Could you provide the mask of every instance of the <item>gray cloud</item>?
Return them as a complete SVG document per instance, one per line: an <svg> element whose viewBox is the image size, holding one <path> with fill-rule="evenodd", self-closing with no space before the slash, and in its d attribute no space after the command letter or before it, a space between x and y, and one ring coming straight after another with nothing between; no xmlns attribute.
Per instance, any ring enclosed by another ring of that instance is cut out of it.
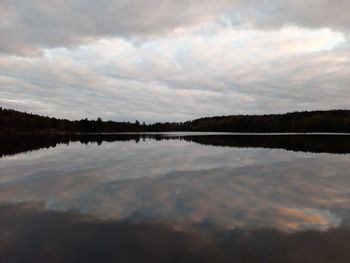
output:
<svg viewBox="0 0 350 263"><path fill-rule="evenodd" d="M255 11L260 15L256 15L256 21L267 26L279 26L285 24L294 24L309 27L319 28L322 27L328 27L341 30L349 30L350 24L350 20L346 10L350 10L350 2L345 0L337 0L333 1L329 0L309 0L311 1L295 0L291 1L287 0L282 0L278 1L264 1L264 6L263 11Z"/></svg>
<svg viewBox="0 0 350 263"><path fill-rule="evenodd" d="M12 1L6 0L1 3L2 17L0 25L1 44L0 50L4 52L10 52L26 55L37 54L42 47L70 46L97 38L111 36L133 37L131 36L165 33L179 27L211 19L230 5L224 1L213 4L209 0L203 1L193 1L187 2L170 0L160 2L155 0L149 1L113 1L109 0L97 1L70 1L44 0L25 2L18 0Z"/></svg>
<svg viewBox="0 0 350 263"><path fill-rule="evenodd" d="M72 46L88 42L103 37L117 37L132 38L171 33L175 29L184 28L201 23L224 20L236 25L249 24L260 27L280 27L286 24L294 24L313 28L329 27L341 30L348 30L350 23L350 19L347 12L350 8L350 3L345 0L338 0L334 1L322 0L304 1L300 0L292 1L283 0L279 1L265 0L220 0L216 1L206 0L179 1L171 0L160 1L154 0L147 0L137 1L133 0L125 1L120 0L116 1L109 0L97 1L77 1L39 0L35 1L5 0L0 3L0 34L1 38L0 51L4 53L11 53L23 55L38 55L43 53L42 48L65 46Z"/></svg>

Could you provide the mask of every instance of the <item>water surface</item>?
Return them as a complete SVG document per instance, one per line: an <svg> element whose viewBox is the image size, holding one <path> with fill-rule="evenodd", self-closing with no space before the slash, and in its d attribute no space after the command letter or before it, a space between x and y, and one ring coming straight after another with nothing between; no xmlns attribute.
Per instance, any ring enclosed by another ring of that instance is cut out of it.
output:
<svg viewBox="0 0 350 263"><path fill-rule="evenodd" d="M173 133L169 134L149 134L50 136L21 136L2 139L0 166L0 240L1 244L0 255L6 262L40 262L98 261L104 255L104 261L147 262L175 262L179 261L198 262L231 262L235 260L261 262L315 262L315 257L320 262L349 262L349 249L350 197L350 135L246 135Z"/></svg>

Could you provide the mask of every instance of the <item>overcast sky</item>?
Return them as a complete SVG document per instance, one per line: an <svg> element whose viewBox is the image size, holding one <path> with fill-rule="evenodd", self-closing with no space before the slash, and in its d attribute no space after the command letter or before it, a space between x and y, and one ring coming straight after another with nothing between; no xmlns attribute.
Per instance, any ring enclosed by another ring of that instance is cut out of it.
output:
<svg viewBox="0 0 350 263"><path fill-rule="evenodd" d="M134 0L0 0L0 106L58 117L73 119L101 117L105 120L180 121L204 116L261 113L278 113L301 110L350 108L350 54L349 35L350 25L350 0Z"/></svg>

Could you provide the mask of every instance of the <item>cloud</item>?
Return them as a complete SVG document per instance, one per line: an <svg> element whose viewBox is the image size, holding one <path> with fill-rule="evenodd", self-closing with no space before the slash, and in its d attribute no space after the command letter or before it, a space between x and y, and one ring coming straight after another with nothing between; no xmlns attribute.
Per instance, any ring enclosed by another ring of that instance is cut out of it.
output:
<svg viewBox="0 0 350 263"><path fill-rule="evenodd" d="M59 117L78 119L85 117L135 121L137 119L149 121L181 121L203 116L239 113L283 112L293 110L325 109L346 107L348 103L343 93L349 92L349 67L348 50L338 48L345 43L345 36L341 33L327 29L313 30L291 27L270 31L232 29L232 28L215 23L181 30L172 35L137 45L118 38L107 38L72 49L60 48L46 50L43 57L22 58L11 56L0 56L1 73L0 78L0 101L3 106Z"/></svg>
<svg viewBox="0 0 350 263"><path fill-rule="evenodd" d="M333 1L329 0L310 0L312 1L295 0L291 1L287 0L275 1L268 0L266 1L262 1L261 9L256 9L253 13L256 22L257 22L262 26L271 26L275 27L287 24L291 24L314 28L320 28L324 27L348 31L350 23L350 19L345 10L349 10L350 6L349 1L343 0L337 0Z"/></svg>
<svg viewBox="0 0 350 263"><path fill-rule="evenodd" d="M32 55L38 53L42 47L48 47L69 46L83 43L88 40L109 36L131 37L141 35L148 35L166 33L176 28L213 19L220 11L229 6L227 2L223 1L213 4L209 0L203 1L193 1L187 2L170 0L160 2L155 0L131 1L116 1L106 0L97 2L93 1L74 1L42 0L29 2L4 0L1 5L2 13L0 32L2 38L0 50L4 52L11 52L26 55Z"/></svg>
<svg viewBox="0 0 350 263"><path fill-rule="evenodd" d="M160 2L156 0L144 0L114 1L110 0L96 1L41 0L24 2L20 0L5 0L0 3L0 35L2 40L0 44L0 52L31 56L43 54L43 48L75 46L106 37L119 37L127 39L140 38L170 34L176 30L215 21L228 21L232 26L252 25L259 28L277 28L287 25L296 25L315 28L332 28L338 30L348 30L350 22L347 12L350 8L350 3L345 0L338 0L334 1L324 0L303 1L299 0L294 1L250 0L219 0L214 2L210 0L198 0L184 1L166 0Z"/></svg>
<svg viewBox="0 0 350 263"><path fill-rule="evenodd" d="M0 106L42 114L73 119L101 117L114 120L181 121L204 116L240 113L277 113L289 111L349 107L345 94L349 93L349 70L348 17L347 12L349 3L345 1L243 1L239 0L197 1L115 1L74 1L42 0L34 1L4 0L0 4Z"/></svg>

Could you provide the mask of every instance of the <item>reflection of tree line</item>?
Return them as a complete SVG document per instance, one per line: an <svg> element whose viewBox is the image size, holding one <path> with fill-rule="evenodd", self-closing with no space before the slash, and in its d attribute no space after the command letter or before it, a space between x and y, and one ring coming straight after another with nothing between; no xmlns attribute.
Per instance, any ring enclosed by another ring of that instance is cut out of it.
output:
<svg viewBox="0 0 350 263"><path fill-rule="evenodd" d="M91 134L79 135L27 135L5 136L0 136L0 156L11 155L43 148L55 147L59 144L68 144L72 142L79 142L83 144L94 143L101 144L104 142L135 141L136 143L144 141L147 139L159 141L164 140L184 140L204 145L230 147L246 148L250 147L255 148L272 148L289 150L294 151L312 152L317 153L334 153L343 154L350 153L350 136L344 135L214 135L184 136L174 135L152 134Z"/></svg>
<svg viewBox="0 0 350 263"><path fill-rule="evenodd" d="M74 142L79 142L82 144L96 143L100 145L104 142L131 141L137 142L146 140L146 138L151 138L156 140L160 140L165 139L158 135L134 134L86 134L82 135L76 134L47 134L49 135L41 134L24 134L20 135L6 135L0 136L0 156L11 155L24 152L31 151L43 148L48 148L55 147L59 144L67 144Z"/></svg>
<svg viewBox="0 0 350 263"><path fill-rule="evenodd" d="M47 117L24 113L13 110L2 109L0 106L0 134L29 133L89 133L132 132L157 132L180 131L201 131L242 132L261 132L265 133L272 132L350 132L350 111L346 110L317 111L307 112L298 112L274 115L239 115L201 118L192 121L182 122L169 122L149 124L141 123L139 121L131 122L124 122L104 121L100 118L93 120L83 119L79 121L72 121Z"/></svg>
<svg viewBox="0 0 350 263"><path fill-rule="evenodd" d="M205 145L222 146L246 148L244 147L261 148L272 148L289 150L294 151L298 151L320 153L350 153L350 136L344 135L238 135L236 136L224 135L218 136L196 136L184 138L188 140Z"/></svg>

